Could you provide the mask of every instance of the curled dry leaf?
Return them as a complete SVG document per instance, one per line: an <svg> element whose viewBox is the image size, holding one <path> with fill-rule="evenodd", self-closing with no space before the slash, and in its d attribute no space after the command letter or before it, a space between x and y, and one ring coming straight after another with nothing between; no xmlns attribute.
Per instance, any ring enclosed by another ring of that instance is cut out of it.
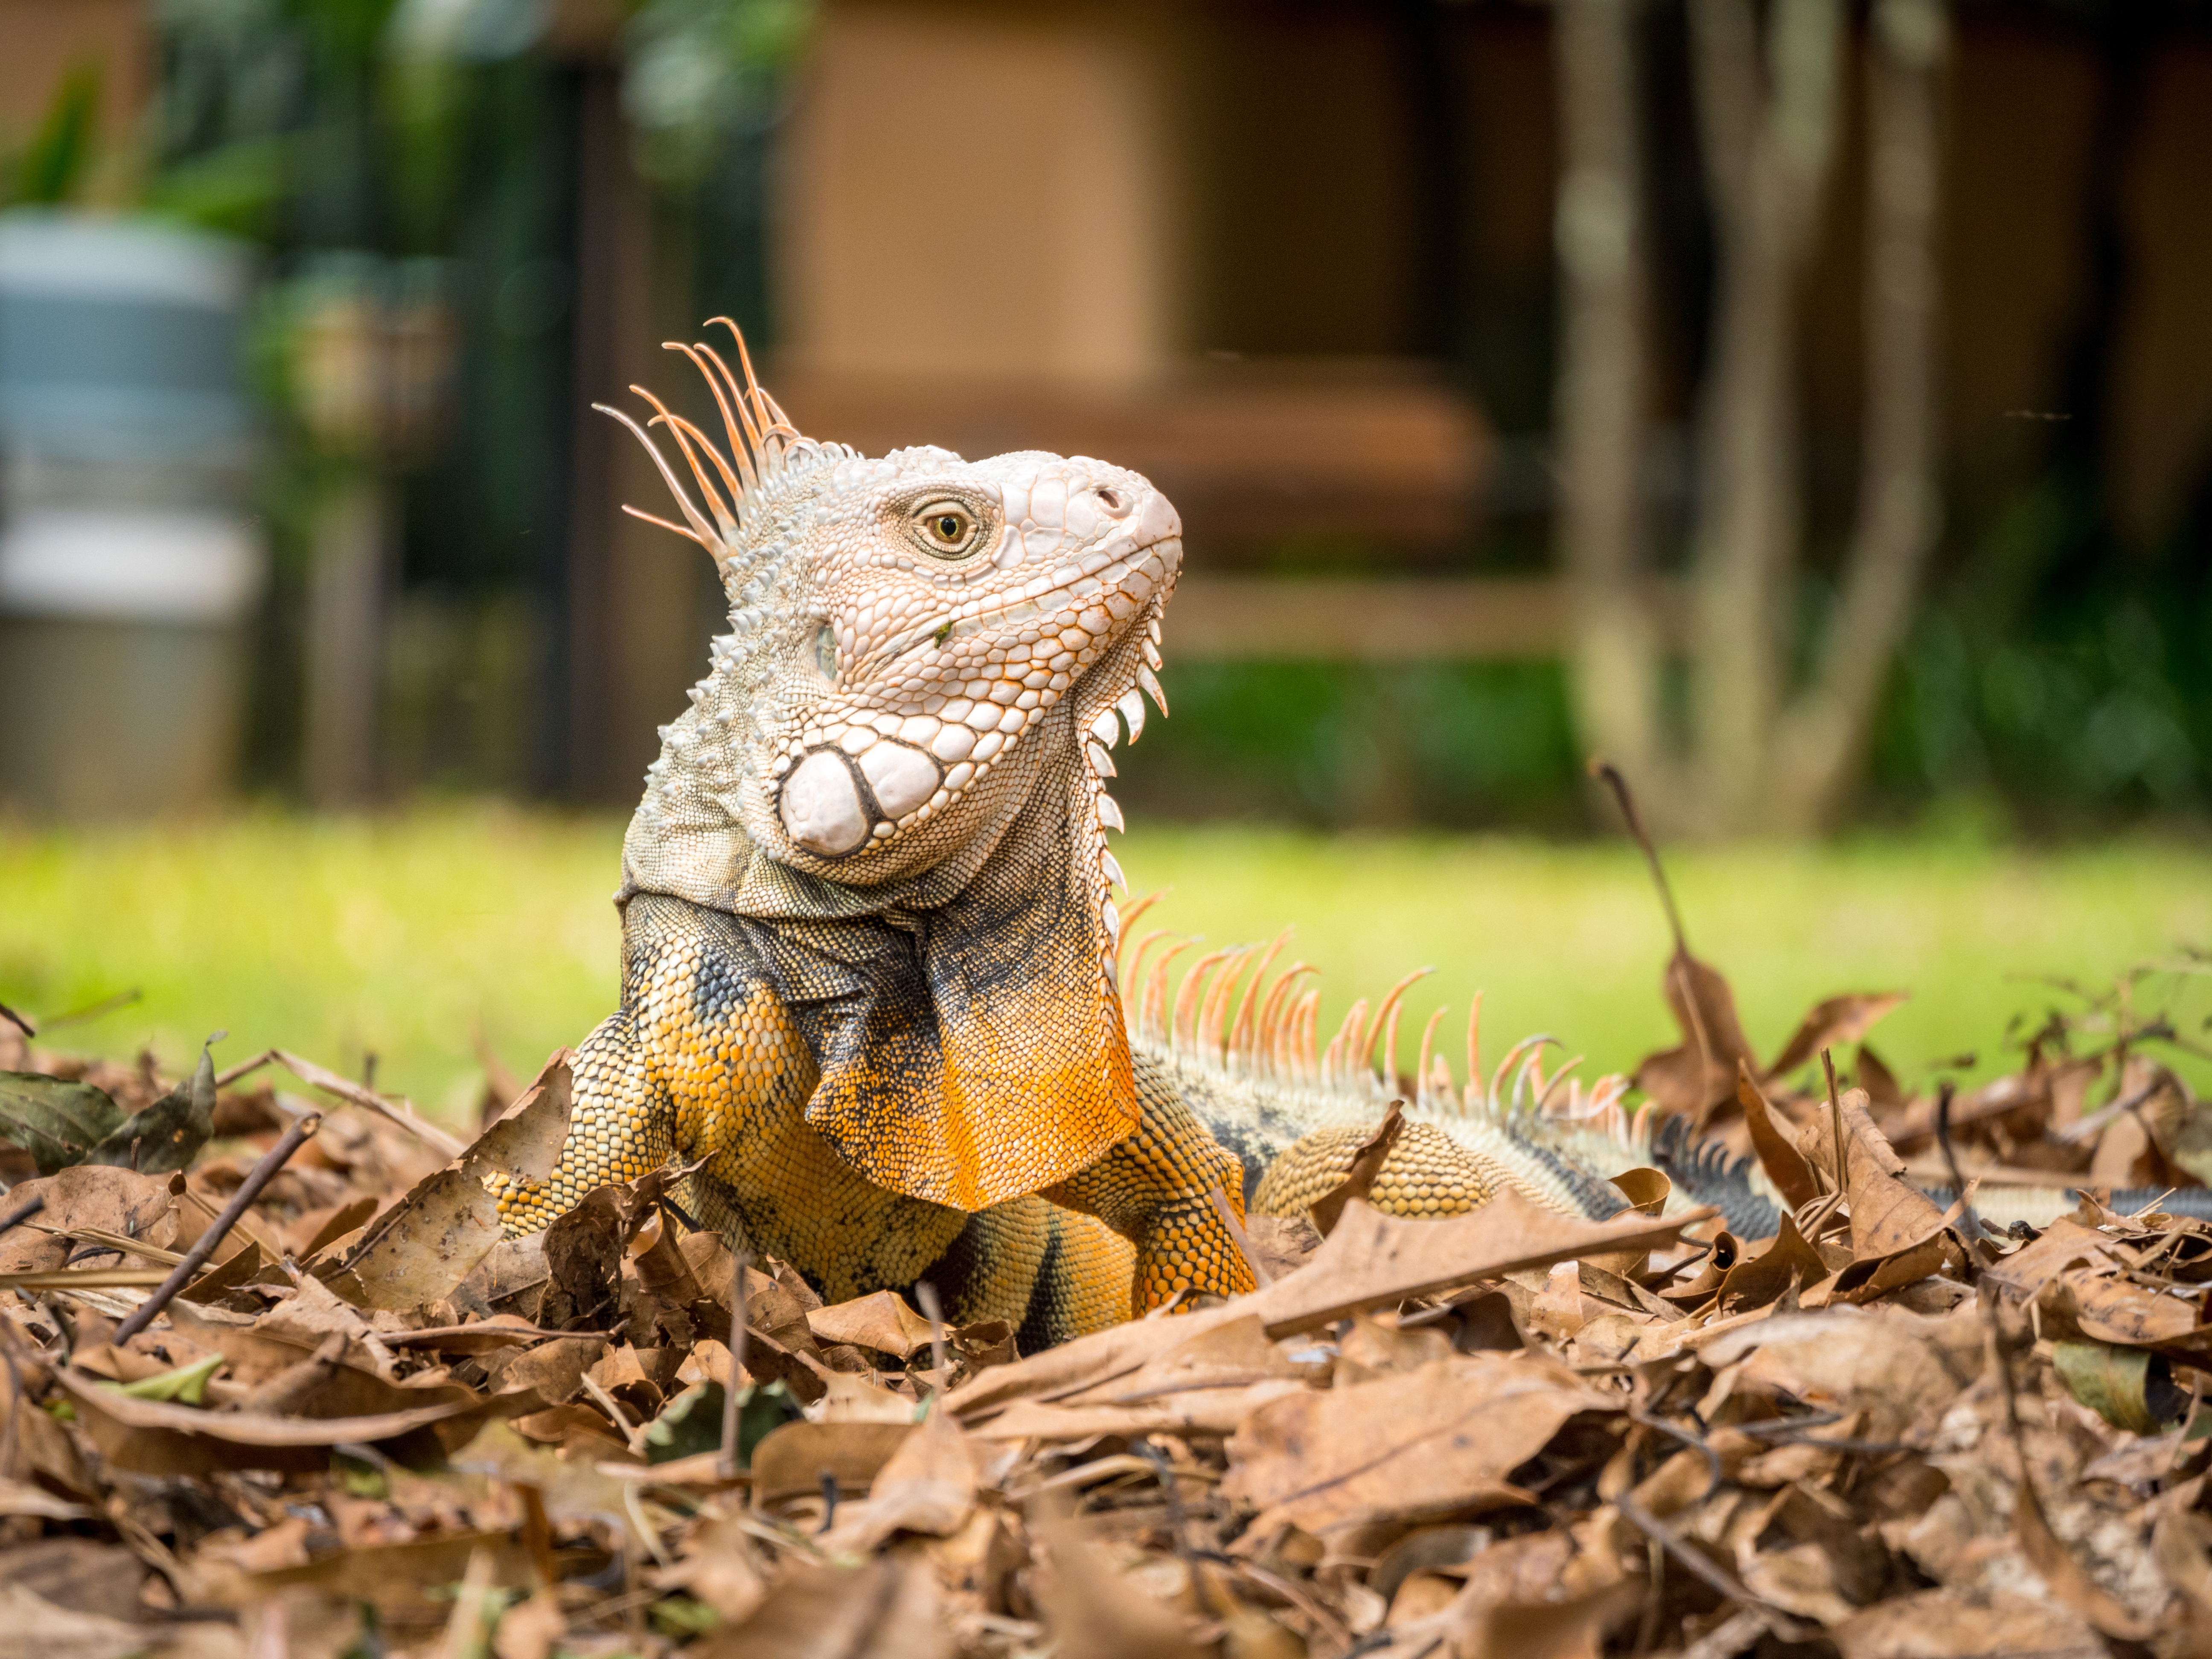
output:
<svg viewBox="0 0 2212 1659"><path fill-rule="evenodd" d="M495 1195L485 1178L498 1175L514 1181L541 1181L550 1174L566 1136L574 1097L569 1050L553 1054L527 1091L450 1164L421 1181L372 1227L343 1266L349 1290L363 1305L388 1308L415 1307L450 1296L501 1239Z"/></svg>
<svg viewBox="0 0 2212 1659"><path fill-rule="evenodd" d="M1618 1404L1563 1369L1501 1355L1479 1354L1433 1362L1409 1374L1320 1393L1302 1392L1261 1406L1237 1431L1230 1450L1234 1467L1223 1496L1260 1511L1252 1532L1262 1539L1290 1525L1316 1534L1365 1521L1418 1519L1472 1510L1528 1498L1507 1476L1539 1453L1569 1418L1579 1412L1613 1410Z"/></svg>
<svg viewBox="0 0 2212 1659"><path fill-rule="evenodd" d="M809 1310L804 1316L808 1328L820 1341L834 1344L848 1344L888 1354L902 1360L932 1345L932 1324L896 1292L885 1290L838 1304Z"/></svg>

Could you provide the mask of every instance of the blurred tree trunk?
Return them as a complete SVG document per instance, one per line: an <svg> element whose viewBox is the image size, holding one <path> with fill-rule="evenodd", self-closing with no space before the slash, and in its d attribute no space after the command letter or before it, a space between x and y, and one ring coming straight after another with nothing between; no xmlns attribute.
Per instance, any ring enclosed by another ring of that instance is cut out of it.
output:
<svg viewBox="0 0 2212 1659"><path fill-rule="evenodd" d="M1888 666L1908 625L1922 571L1941 530L1935 373L1939 290L1936 246L1941 159L1939 79L1948 46L1948 20L1941 0L1881 0L1875 10L1869 112L1869 170L1864 295L1865 411L1858 516L1838 607L1823 638L1813 681L1787 713L1777 744L1771 817L1781 827L1803 830L1834 821L1861 764Z"/></svg>
<svg viewBox="0 0 2212 1659"><path fill-rule="evenodd" d="M1700 486L1693 554L1697 816L1711 831L1736 830L1758 820L1784 681L1790 579L1796 567L1801 530L1800 457L1794 358L1799 280L1818 227L1820 205L1836 143L1839 0L1774 0L1766 27L1765 75L1752 0L1690 0L1689 15L1696 100L1719 252L1713 348L1700 431Z"/></svg>
<svg viewBox="0 0 2212 1659"><path fill-rule="evenodd" d="M1934 246L1940 144L1936 93L1946 37L1945 0L1877 0L1870 83L1865 453L1859 516L1838 606L1817 647L1811 683L1793 693L1789 677L1802 520L1795 359L1798 294L1835 148L1843 15L1839 0L1771 0L1763 32L1752 0L1689 0L1695 94L1720 254L1712 349L1701 410L1699 503L1693 532L1687 729L1671 743L1661 714L1662 653L1645 591L1640 492L1643 276L1632 0L1559 0L1555 35L1565 161L1558 210L1565 336L1559 392L1564 561L1579 598L1575 679L1584 737L1636 780L1655 818L1676 829L1713 834L1827 824L1844 800L1936 526L1932 363L1936 303Z"/></svg>
<svg viewBox="0 0 2212 1659"><path fill-rule="evenodd" d="M1641 140L1634 42L1636 0L1559 0L1554 19L1563 168L1555 210L1555 240L1562 272L1562 349L1555 405L1561 476L1560 507L1563 559L1576 596L1577 622L1571 669L1577 716L1587 740L1636 778L1662 818L1674 816L1665 801L1673 772L1664 765L1656 704L1661 641L1644 591L1646 563L1641 495L1644 380L1644 289Z"/></svg>

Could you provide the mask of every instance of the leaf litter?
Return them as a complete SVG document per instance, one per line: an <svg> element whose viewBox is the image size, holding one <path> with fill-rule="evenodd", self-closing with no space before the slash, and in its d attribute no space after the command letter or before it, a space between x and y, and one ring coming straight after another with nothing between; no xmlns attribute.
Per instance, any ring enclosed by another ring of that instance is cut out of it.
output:
<svg viewBox="0 0 2212 1659"><path fill-rule="evenodd" d="M2194 1039L2147 1004L2144 974L2015 1034L2020 1063L1973 1091L1905 1087L1867 1042L1893 994L1829 998L1765 1066L1742 1036L1725 977L1690 955L1679 928L1663 984L1682 1039L1638 1070L1648 1119L1685 1118L1751 1165L1778 1202L1769 1237L1741 1237L1648 1169L1623 1174L1621 1213L1592 1223L1500 1200L1448 1220L1397 1220L1364 1201L1397 1120L1311 1218L1250 1220L1261 1289L1021 1356L1006 1324L945 1328L924 1286L826 1307L787 1264L738 1260L670 1200L679 1168L597 1191L538 1237L501 1239L489 1179L541 1176L566 1133L572 1080L563 1050L466 1146L368 1087L280 1052L218 1074L206 1052L185 1078L70 1056L0 1028L0 1650L55 1659L392 1659L1041 1657L1068 1659L1837 1655L1845 1659L2212 1652L2211 1227L2176 1196L2212 1176L2212 1111L2159 1056ZM2031 1225L1990 1195L2038 1187L2075 1194ZM261 1064L287 1066L321 1102L279 1092Z"/></svg>

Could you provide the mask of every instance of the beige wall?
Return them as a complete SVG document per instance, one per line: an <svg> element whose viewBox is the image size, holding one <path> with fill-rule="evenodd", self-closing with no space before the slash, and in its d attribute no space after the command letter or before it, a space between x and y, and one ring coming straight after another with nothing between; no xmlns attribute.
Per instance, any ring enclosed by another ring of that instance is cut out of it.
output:
<svg viewBox="0 0 2212 1659"><path fill-rule="evenodd" d="M878 376L1051 377L1094 383L1138 383L1161 372L1174 350L1174 192L1165 164L1159 55L1127 13L971 10L836 0L825 9L806 84L793 115L780 185L785 363L803 372Z"/></svg>

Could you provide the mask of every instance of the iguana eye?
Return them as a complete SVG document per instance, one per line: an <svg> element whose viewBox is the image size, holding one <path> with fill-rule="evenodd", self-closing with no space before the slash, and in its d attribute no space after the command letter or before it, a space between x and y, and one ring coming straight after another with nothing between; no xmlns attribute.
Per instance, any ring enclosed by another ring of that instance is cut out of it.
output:
<svg viewBox="0 0 2212 1659"><path fill-rule="evenodd" d="M939 557L951 558L962 556L973 550L978 539L979 526L973 512L957 501L936 501L921 507L911 520L916 538L926 550Z"/></svg>
<svg viewBox="0 0 2212 1659"><path fill-rule="evenodd" d="M837 676L837 649L834 629L826 623L817 633L815 643L815 655L817 669L824 679L835 684Z"/></svg>

